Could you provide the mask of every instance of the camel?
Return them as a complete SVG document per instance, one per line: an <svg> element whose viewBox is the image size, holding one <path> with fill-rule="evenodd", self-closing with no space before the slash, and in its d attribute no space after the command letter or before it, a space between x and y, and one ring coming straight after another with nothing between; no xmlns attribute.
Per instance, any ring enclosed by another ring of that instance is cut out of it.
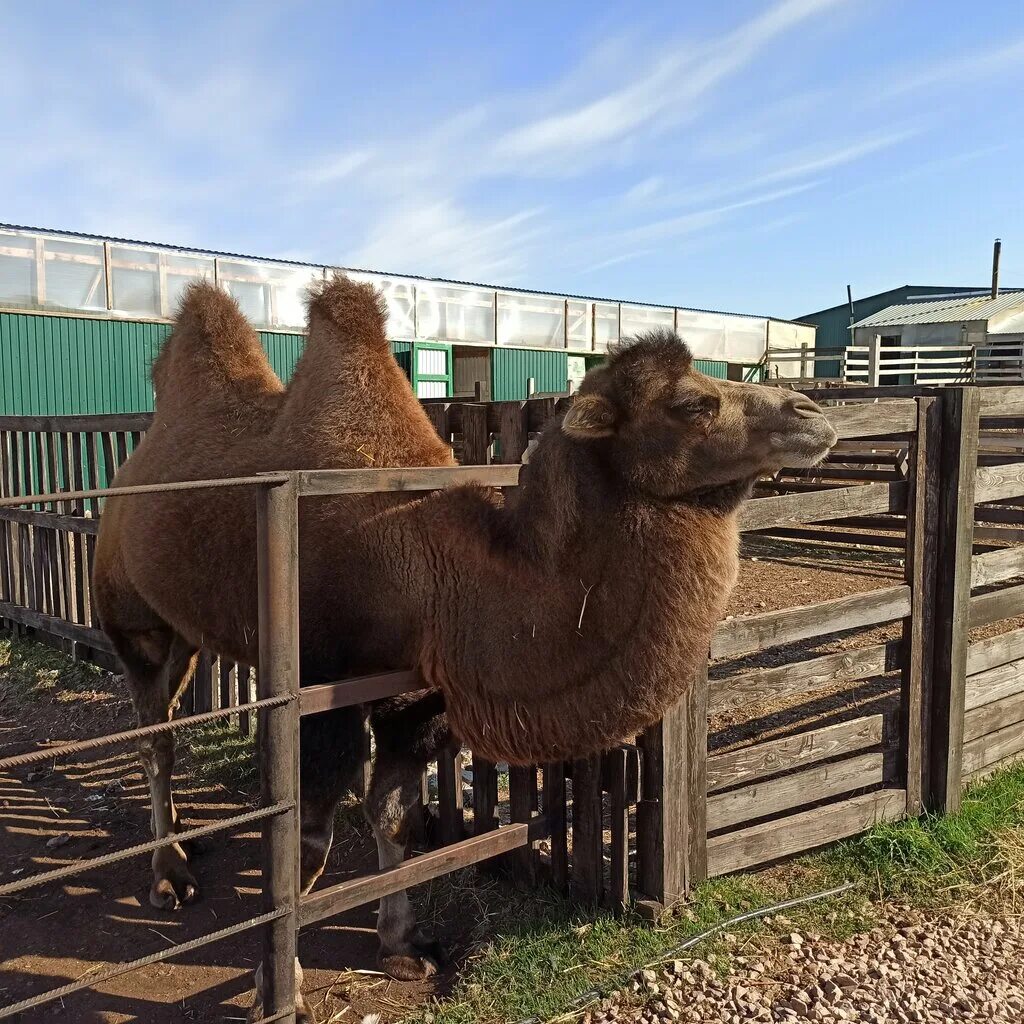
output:
<svg viewBox="0 0 1024 1024"><path fill-rule="evenodd" d="M365 713L373 726L376 753L365 809L375 833L382 868L401 863L424 764L455 741L490 759L525 764L586 756L640 733L681 697L707 650L738 570L737 511L758 477L783 467L816 465L835 442L835 434L814 402L786 390L708 378L694 369L688 348L673 332L659 331L622 345L584 379L572 408L546 426L510 498L488 488L463 486L424 495L397 493L306 499L300 505L300 650L302 685L363 673L414 667L424 690L363 709L343 709L301 719L301 857L303 893L320 877L330 845L335 807L357 771ZM117 475L114 486L244 475L273 470L453 465L449 448L438 438L389 349L382 298L371 288L337 275L310 290L308 342L287 389L273 373L254 331L231 298L210 283L191 286L153 371L157 407L152 428ZM99 617L121 660L141 726L170 719L201 647L246 664L257 661L255 502L251 488L109 497L101 521L93 583ZM382 899L378 923L381 966L396 978L423 978L435 970L438 951L419 931L407 896ZM173 736L167 732L141 741L140 756L150 784L154 836L168 836L180 828L171 790ZM173 910L198 893L185 850L177 843L154 852L151 903Z"/></svg>

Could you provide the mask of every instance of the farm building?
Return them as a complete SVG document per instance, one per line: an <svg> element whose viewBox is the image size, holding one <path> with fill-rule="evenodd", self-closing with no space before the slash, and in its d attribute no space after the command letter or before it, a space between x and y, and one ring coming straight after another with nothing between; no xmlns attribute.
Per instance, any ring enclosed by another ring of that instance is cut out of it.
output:
<svg viewBox="0 0 1024 1024"><path fill-rule="evenodd" d="M827 356L842 353L850 344L851 306L848 301L831 307L802 315L797 320L816 326L815 349L824 356L817 359L813 370L805 375L821 378L835 378L840 376L841 360ZM852 299L852 316L857 321L864 320L890 307L916 302L933 302L953 298L985 297L990 295L990 287L913 285L906 284L883 292Z"/></svg>
<svg viewBox="0 0 1024 1024"><path fill-rule="evenodd" d="M328 267L64 232L0 225L0 415L51 415L151 411L149 367L167 333L177 301L189 280L214 278L234 296L259 332L275 370L287 379L303 345L304 288ZM768 345L814 344L814 327L772 318L551 293L530 293L512 288L348 270L353 277L375 283L387 296L390 335L395 352L421 398L479 397L500 400L525 399L530 393L561 392L576 385L613 342L652 327L675 327L693 348L701 370L718 377L759 374Z"/></svg>
<svg viewBox="0 0 1024 1024"><path fill-rule="evenodd" d="M977 381L1019 382L1024 374L1024 291L1003 292L994 298L989 295L923 300L889 306L853 325L853 345L848 350L847 365L866 371L870 383L951 383Z"/></svg>

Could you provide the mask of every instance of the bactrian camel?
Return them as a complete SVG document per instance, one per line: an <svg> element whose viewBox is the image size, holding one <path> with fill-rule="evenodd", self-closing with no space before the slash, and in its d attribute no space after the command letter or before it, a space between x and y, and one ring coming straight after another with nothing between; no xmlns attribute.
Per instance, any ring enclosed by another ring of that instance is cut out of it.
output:
<svg viewBox="0 0 1024 1024"><path fill-rule="evenodd" d="M304 500L300 508L301 675L304 686L361 673L415 667L426 693L380 703L370 711L376 754L366 806L384 867L405 856L407 819L425 762L456 741L488 758L520 765L586 756L639 733L679 699L706 653L738 570L737 511L757 477L784 466L814 466L836 439L816 404L786 390L712 379L694 370L688 347L672 332L651 332L620 347L586 377L569 412L546 427L512 497L472 485L420 496L402 493ZM437 436L390 352L382 300L371 287L336 276L311 291L307 345L287 389L272 371L255 332L229 296L209 283L191 286L153 372L157 406L152 427L115 479L115 486L243 475L272 470L453 465L449 449ZM102 515L93 585L100 619L122 662L141 725L171 716L201 647L246 664L257 661L255 502L251 489L110 497ZM365 710L349 709L303 718L301 728L302 887L308 891L326 863L336 805L358 768ZM433 947L420 934L405 893L382 900L378 926L382 967L397 978L419 978L434 971ZM166 732L141 742L141 759L151 785L153 834L162 838L179 828L171 790L173 737ZM196 897L185 849L172 844L153 854L152 904L169 910Z"/></svg>

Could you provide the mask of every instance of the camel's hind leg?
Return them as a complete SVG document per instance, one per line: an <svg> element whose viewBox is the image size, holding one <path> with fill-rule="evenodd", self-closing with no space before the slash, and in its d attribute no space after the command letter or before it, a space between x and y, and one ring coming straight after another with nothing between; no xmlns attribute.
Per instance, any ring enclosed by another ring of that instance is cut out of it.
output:
<svg viewBox="0 0 1024 1024"><path fill-rule="evenodd" d="M197 649L167 627L129 634L108 630L124 669L140 727L169 722L194 669ZM139 755L149 783L151 802L151 822L154 838L162 839L180 830L172 792L172 776L175 759L174 733L169 730L147 736L139 741ZM175 843L154 851L152 859L153 881L150 893L150 903L158 909L175 910L197 898L198 886L188 867L186 852L181 844Z"/></svg>
<svg viewBox="0 0 1024 1024"><path fill-rule="evenodd" d="M452 742L440 693L432 693L425 697L407 698L381 702L373 710L371 719L377 745L370 789L366 802L366 812L375 834L380 868L390 868L402 863L407 854L412 810L419 801L421 775L427 763ZM441 956L438 944L420 931L407 893L403 891L381 899L378 918L379 954L381 965L388 974L399 980L417 980L436 974Z"/></svg>

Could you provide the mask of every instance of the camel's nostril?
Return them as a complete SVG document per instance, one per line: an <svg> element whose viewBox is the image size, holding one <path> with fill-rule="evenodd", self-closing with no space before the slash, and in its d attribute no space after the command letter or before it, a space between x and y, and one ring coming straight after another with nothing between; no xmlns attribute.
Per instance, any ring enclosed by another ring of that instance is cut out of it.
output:
<svg viewBox="0 0 1024 1024"><path fill-rule="evenodd" d="M821 408L815 402L803 395L799 394L794 394L790 400L790 408L796 415L807 418L823 415Z"/></svg>

